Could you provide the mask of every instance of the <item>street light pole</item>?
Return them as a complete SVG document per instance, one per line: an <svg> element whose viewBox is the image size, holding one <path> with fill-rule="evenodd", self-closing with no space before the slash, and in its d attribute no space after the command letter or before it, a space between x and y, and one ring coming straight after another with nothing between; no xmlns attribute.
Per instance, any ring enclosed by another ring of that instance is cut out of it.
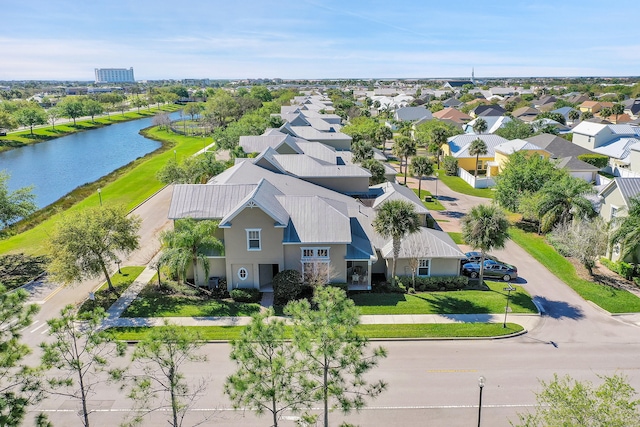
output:
<svg viewBox="0 0 640 427"><path fill-rule="evenodd" d="M482 397L483 389L485 385L485 377L481 376L480 376L478 380L479 391L479 395L478 416L478 427L482 426L481 425L481 417L482 401Z"/></svg>
<svg viewBox="0 0 640 427"><path fill-rule="evenodd" d="M98 188L97 190L99 197L100 206L102 206L101 188Z"/></svg>
<svg viewBox="0 0 640 427"><path fill-rule="evenodd" d="M435 195L436 201L438 198L438 188L439 172L437 172L435 173L436 179Z"/></svg>
<svg viewBox="0 0 640 427"><path fill-rule="evenodd" d="M177 161L177 152L178 151L174 150L174 160Z"/></svg>
<svg viewBox="0 0 640 427"><path fill-rule="evenodd" d="M121 274L122 274L120 267L120 265L122 261L118 259L118 260L115 261L118 267L118 273Z"/></svg>

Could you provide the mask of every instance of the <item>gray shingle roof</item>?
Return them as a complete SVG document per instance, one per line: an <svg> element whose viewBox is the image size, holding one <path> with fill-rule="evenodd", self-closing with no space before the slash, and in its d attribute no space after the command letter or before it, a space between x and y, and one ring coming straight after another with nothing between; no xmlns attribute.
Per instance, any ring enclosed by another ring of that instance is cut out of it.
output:
<svg viewBox="0 0 640 427"><path fill-rule="evenodd" d="M582 154L589 154L594 152L577 145L565 139L555 135L547 134L543 134L545 133L531 137L525 139L551 153L553 158L562 158L572 156L578 156Z"/></svg>

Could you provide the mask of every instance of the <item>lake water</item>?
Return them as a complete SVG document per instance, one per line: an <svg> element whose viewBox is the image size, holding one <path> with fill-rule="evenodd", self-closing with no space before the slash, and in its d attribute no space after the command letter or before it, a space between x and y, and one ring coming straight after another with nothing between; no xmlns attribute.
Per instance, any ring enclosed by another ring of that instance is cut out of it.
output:
<svg viewBox="0 0 640 427"><path fill-rule="evenodd" d="M45 142L26 146L0 153L0 170L6 170L10 175L8 188L12 191L18 188L33 185L37 205L40 209L54 202L80 185L95 181L105 175L158 148L161 144L156 141L145 138L138 133L142 129L152 125L152 118L145 118L77 133ZM176 119L179 113L172 113L171 118Z"/></svg>

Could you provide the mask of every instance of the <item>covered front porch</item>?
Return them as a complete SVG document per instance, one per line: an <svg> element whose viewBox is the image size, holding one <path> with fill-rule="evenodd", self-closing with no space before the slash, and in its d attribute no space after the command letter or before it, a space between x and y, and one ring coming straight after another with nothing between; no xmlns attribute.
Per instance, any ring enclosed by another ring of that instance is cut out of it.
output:
<svg viewBox="0 0 640 427"><path fill-rule="evenodd" d="M347 282L349 290L371 290L371 261L354 260L352 261L347 261Z"/></svg>

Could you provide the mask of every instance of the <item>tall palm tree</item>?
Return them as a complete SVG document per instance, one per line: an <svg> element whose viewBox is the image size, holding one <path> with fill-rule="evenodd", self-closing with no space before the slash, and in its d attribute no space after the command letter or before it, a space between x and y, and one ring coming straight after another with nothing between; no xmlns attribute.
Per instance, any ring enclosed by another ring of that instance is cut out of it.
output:
<svg viewBox="0 0 640 427"><path fill-rule="evenodd" d="M431 131L430 136L430 151L433 150L437 160L437 169L440 169L440 158L442 147L447 141L449 135L446 129L442 127L436 127Z"/></svg>
<svg viewBox="0 0 640 427"><path fill-rule="evenodd" d="M412 158L411 165L412 174L417 176L419 180L419 189L418 196L421 197L421 184L423 177L431 175L434 171L433 164L427 157L423 156L417 156Z"/></svg>
<svg viewBox="0 0 640 427"><path fill-rule="evenodd" d="M463 240L474 249L479 249L481 253L480 272L479 276L480 284L483 284L484 262L486 253L494 248L499 249L503 248L509 237L508 233L509 223L503 210L496 205L492 204L488 205L478 205L472 208L468 214L462 220L462 226Z"/></svg>
<svg viewBox="0 0 640 427"><path fill-rule="evenodd" d="M408 158L415 155L417 151L416 142L408 137L404 136L398 136L394 145L394 153L401 158L401 174L402 172L402 163L404 163L404 184L406 185Z"/></svg>
<svg viewBox="0 0 640 427"><path fill-rule="evenodd" d="M596 213L591 202L586 196L593 193L594 191L591 185L585 181L565 174L560 179L548 182L540 190L540 203L538 207L538 212L540 216L540 229L542 233L547 233L557 224L566 223L576 217L581 217L585 218L593 217Z"/></svg>
<svg viewBox="0 0 640 427"><path fill-rule="evenodd" d="M488 127L487 121L482 118L476 118L472 128L473 128L474 133L478 134L482 134L487 131Z"/></svg>
<svg viewBox="0 0 640 427"><path fill-rule="evenodd" d="M177 274L179 280L185 280L188 268L191 264L194 269L194 283L198 283L197 271L198 261L202 262L206 277L209 273L209 265L207 253L217 250L224 253L224 245L214 234L218 227L218 222L211 220L196 220L192 218L186 218L175 221L174 230L167 230L161 234L161 240L165 249L161 259L162 265L166 265L173 273Z"/></svg>
<svg viewBox="0 0 640 427"><path fill-rule="evenodd" d="M469 149L469 154L477 156L476 157L474 175L474 177L477 177L478 165L479 155L485 155L489 152L486 143L482 139L478 138L471 142Z"/></svg>
<svg viewBox="0 0 640 427"><path fill-rule="evenodd" d="M374 155L373 146L369 142L363 141L359 141L352 144L351 147L351 151L353 155L353 159L352 159L354 163L361 163L365 160L372 159Z"/></svg>
<svg viewBox="0 0 640 427"><path fill-rule="evenodd" d="M420 221L413 205L409 202L398 200L392 200L382 204L373 222L374 230L384 238L393 238L393 244L392 284L395 285L396 267L396 262L400 252L402 238L406 235L414 233L418 231L420 227Z"/></svg>
<svg viewBox="0 0 640 427"><path fill-rule="evenodd" d="M572 109L568 114L568 118L573 122L577 121L580 117L580 112L574 109Z"/></svg>
<svg viewBox="0 0 640 427"><path fill-rule="evenodd" d="M623 260L630 258L632 262L636 267L640 262L640 197L630 199L628 211L626 216L614 218L612 222L614 227L614 230L611 236L611 245L620 244L620 259Z"/></svg>

